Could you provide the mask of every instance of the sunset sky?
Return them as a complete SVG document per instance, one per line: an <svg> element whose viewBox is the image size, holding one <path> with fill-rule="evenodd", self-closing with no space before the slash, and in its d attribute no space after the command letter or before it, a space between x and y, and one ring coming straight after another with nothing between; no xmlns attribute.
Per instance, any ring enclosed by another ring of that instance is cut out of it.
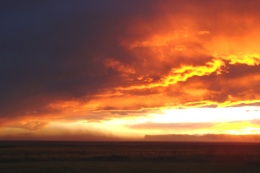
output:
<svg viewBox="0 0 260 173"><path fill-rule="evenodd" d="M2 0L0 9L0 140L140 140L146 135L177 134L199 135L206 134L260 134L260 0L254 0L74 0Z"/></svg>

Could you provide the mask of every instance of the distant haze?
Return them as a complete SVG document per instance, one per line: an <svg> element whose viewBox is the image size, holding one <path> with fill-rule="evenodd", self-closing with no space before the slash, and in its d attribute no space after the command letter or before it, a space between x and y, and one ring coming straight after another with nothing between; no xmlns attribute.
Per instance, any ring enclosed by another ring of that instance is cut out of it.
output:
<svg viewBox="0 0 260 173"><path fill-rule="evenodd" d="M217 134L207 134L203 135L146 135L144 139L147 141L165 141L184 142L260 142L260 135L235 135Z"/></svg>

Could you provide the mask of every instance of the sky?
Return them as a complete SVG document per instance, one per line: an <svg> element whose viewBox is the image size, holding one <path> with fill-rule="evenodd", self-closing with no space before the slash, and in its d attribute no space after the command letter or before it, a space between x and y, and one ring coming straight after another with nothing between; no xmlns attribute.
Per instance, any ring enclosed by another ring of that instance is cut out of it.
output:
<svg viewBox="0 0 260 173"><path fill-rule="evenodd" d="M180 134L187 135L220 134L245 135L260 134L260 31L260 2L256 0L140 0L78 0L74 1L64 0L23 0L2 0L0 8L0 130L0 140L140 140L146 135Z"/></svg>

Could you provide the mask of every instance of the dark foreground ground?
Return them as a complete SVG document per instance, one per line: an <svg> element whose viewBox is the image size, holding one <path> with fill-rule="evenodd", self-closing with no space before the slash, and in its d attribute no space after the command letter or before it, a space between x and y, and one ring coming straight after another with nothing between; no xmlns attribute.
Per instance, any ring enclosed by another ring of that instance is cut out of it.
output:
<svg viewBox="0 0 260 173"><path fill-rule="evenodd" d="M31 173L35 172L42 173L71 173L76 172L101 173L105 172L122 173L152 173L176 172L189 173L202 173L206 172L217 173L237 173L241 172L260 173L260 143L188 143L166 142L6 142L0 141L0 173Z"/></svg>

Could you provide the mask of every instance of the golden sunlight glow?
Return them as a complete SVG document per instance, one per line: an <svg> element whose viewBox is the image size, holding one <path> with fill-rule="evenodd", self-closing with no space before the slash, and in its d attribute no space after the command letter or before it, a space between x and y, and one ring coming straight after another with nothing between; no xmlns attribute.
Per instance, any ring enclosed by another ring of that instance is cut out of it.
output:
<svg viewBox="0 0 260 173"><path fill-rule="evenodd" d="M238 135L247 135L260 134L260 127L256 128L258 127L252 127L248 126L248 127L240 129L237 129L233 130L235 129L227 130L226 132L227 134Z"/></svg>
<svg viewBox="0 0 260 173"><path fill-rule="evenodd" d="M230 64L245 64L250 66L259 65L260 63L260 55L255 53L256 54L246 54L230 55L227 56L223 55L224 56L218 55L216 56L221 56L222 58L226 60L230 61Z"/></svg>
<svg viewBox="0 0 260 173"><path fill-rule="evenodd" d="M220 69L224 64L221 60L217 60L217 59L212 62L209 62L205 65L207 66L185 66L178 69L173 69L169 76L168 76L164 82L164 85L161 86L167 86L171 84L174 84L180 81L185 81L189 78L195 76L201 76L208 75L214 72L215 72L218 74L222 73L221 72Z"/></svg>
<svg viewBox="0 0 260 173"><path fill-rule="evenodd" d="M160 114L160 115L155 114L151 120L153 122L167 123L171 122L176 123L188 123L186 122L193 123L209 122L216 123L224 122L241 121L247 121L257 119L259 118L259 114L260 110L259 107L232 107L230 108L201 108L179 109L170 109L162 110L164 114Z"/></svg>
<svg viewBox="0 0 260 173"><path fill-rule="evenodd" d="M165 79L160 83L151 83L147 85L143 85L126 87L120 87L116 89L121 90L125 90L142 89L149 88L149 89L157 87L166 87L170 85L176 84L178 82L185 81L190 78L194 76L203 76L208 75L215 72L217 74L221 74L221 67L225 65L224 64L222 60L218 59L214 59L212 62L208 62L205 66L185 66L177 68L173 68Z"/></svg>
<svg viewBox="0 0 260 173"><path fill-rule="evenodd" d="M129 136L135 136L133 135L141 136L147 134L163 134L167 133L192 134L205 134L209 133L216 134L239 134L260 134L260 125L252 124L254 121L259 119L260 107L249 106L247 107L241 107L219 108L201 108L179 109L165 109L159 114L149 114L146 116L127 118L117 118L110 120L104 121L101 123L93 123L92 125L101 127L103 126L107 127L116 134L126 134ZM128 128L136 125L146 125L140 129ZM154 124L161 124L162 127L156 128L150 127L148 126ZM171 128L163 128L164 123L166 127L168 123L169 124L173 124ZM193 127L195 123L198 124L195 129L190 129L189 126ZM187 127L181 127L177 124L186 124ZM209 126L204 127L207 123Z"/></svg>

